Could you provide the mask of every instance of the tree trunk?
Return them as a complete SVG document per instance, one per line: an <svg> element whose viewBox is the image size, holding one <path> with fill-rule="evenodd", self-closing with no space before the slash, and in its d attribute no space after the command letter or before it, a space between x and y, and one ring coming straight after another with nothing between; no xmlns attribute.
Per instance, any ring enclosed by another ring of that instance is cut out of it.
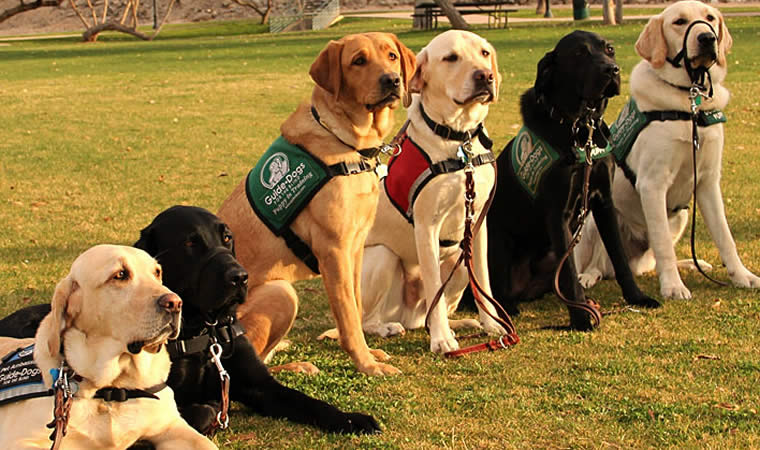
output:
<svg viewBox="0 0 760 450"><path fill-rule="evenodd" d="M37 0L32 2L26 3L21 0L17 6L12 7L0 12L0 23L18 14L42 7L55 7L60 6L63 0Z"/></svg>
<svg viewBox="0 0 760 450"><path fill-rule="evenodd" d="M615 16L617 24L622 24L623 22L623 0L616 0L616 7Z"/></svg>
<svg viewBox="0 0 760 450"><path fill-rule="evenodd" d="M535 14L538 15L542 15L545 13L546 9L545 4L545 0L537 0L537 4Z"/></svg>
<svg viewBox="0 0 760 450"><path fill-rule="evenodd" d="M150 40L152 38L138 31L134 28L115 22L108 22L99 24L88 29L83 34L83 39L87 42L95 42L100 32L109 30L113 31L117 31L132 35L146 41Z"/></svg>
<svg viewBox="0 0 760 450"><path fill-rule="evenodd" d="M613 0L602 0L603 12L603 24L608 25L616 25L615 17L613 15L612 6L611 4Z"/></svg>
<svg viewBox="0 0 760 450"><path fill-rule="evenodd" d="M452 28L457 29L465 30L469 28L469 24L465 21L461 14L457 11L453 4L452 0L435 0L435 3L439 5L451 24Z"/></svg>

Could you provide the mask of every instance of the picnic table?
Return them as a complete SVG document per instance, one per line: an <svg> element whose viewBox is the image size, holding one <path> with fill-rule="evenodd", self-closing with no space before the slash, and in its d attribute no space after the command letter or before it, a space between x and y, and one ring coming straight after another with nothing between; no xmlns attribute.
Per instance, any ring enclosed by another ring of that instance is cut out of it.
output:
<svg viewBox="0 0 760 450"><path fill-rule="evenodd" d="M509 8L505 8L505 6L514 6L514 0L486 0L482 1L460 1L452 3L460 14L464 15L483 14L488 15L488 28L507 28L508 22L508 13L518 11L517 9ZM422 9L421 13L415 12L412 17L421 19L423 29L428 30L438 27L438 17L444 14L442 10L438 4L433 2L426 2L415 5L415 10Z"/></svg>

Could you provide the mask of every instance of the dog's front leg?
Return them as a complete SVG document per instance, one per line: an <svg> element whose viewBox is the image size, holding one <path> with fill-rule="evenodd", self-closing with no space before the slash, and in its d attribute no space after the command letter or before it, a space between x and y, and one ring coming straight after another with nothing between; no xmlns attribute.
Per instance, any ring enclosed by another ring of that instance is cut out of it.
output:
<svg viewBox="0 0 760 450"><path fill-rule="evenodd" d="M371 353L364 336L358 304L356 299L354 266L351 259L351 253L339 247L324 244L319 247L315 247L331 309L338 328L340 345L350 356L359 370L363 373L370 375L389 375L401 373L398 369L390 365L378 362Z"/></svg>
<svg viewBox="0 0 760 450"><path fill-rule="evenodd" d="M425 296L426 304L426 309L429 313L430 350L437 353L444 353L458 349L459 346L449 325L447 314L447 303L445 291L434 308L432 303L442 284L440 272L440 256L439 233L435 225L416 222L414 228L416 247Z"/></svg>
<svg viewBox="0 0 760 450"><path fill-rule="evenodd" d="M667 215L666 192L662 183L646 182L640 179L637 183L637 187L641 200L646 223L649 242L654 252L656 263L656 268L660 281L661 296L668 298L685 299L691 298L691 293L681 279L677 269L677 262Z"/></svg>
<svg viewBox="0 0 760 450"><path fill-rule="evenodd" d="M760 279L746 268L741 261L738 255L735 242L728 227L718 178L714 179L701 179L697 191L697 202L708 229L719 250L720 256L726 267L730 278L735 286L749 288L760 288Z"/></svg>
<svg viewBox="0 0 760 450"><path fill-rule="evenodd" d="M592 207L593 217L605 248L614 268L616 279L622 290L625 300L630 304L653 308L661 306L659 302L646 295L641 291L636 283L630 268L629 259L621 240L616 211L613 204L609 180L609 175L598 185L599 196L593 198L591 206ZM591 218L587 218L587 226Z"/></svg>
<svg viewBox="0 0 760 450"><path fill-rule="evenodd" d="M486 221L483 221L481 228L474 237L473 248L473 266L474 274L478 282L488 296L493 297L490 280L488 266L487 250L488 246L488 234ZM485 331L493 334L504 335L508 332L492 318L498 315L495 306L488 301L485 301L486 312L476 301L478 307L480 323Z"/></svg>

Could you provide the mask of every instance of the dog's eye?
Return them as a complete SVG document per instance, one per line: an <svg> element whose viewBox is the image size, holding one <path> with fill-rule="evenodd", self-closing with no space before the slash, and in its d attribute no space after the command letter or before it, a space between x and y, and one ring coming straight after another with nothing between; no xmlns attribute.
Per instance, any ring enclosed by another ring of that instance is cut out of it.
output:
<svg viewBox="0 0 760 450"><path fill-rule="evenodd" d="M187 247L191 248L195 246L195 242L192 241L194 240L187 240L186 242L185 240L184 246Z"/></svg>
<svg viewBox="0 0 760 450"><path fill-rule="evenodd" d="M615 49L613 45L607 44L605 50L606 54L610 56L614 56L615 54Z"/></svg>
<svg viewBox="0 0 760 450"><path fill-rule="evenodd" d="M390 52L389 55L389 59L392 61L394 61L398 59L398 57L394 52Z"/></svg>
<svg viewBox="0 0 760 450"><path fill-rule="evenodd" d="M487 50L483 49L481 52L482 56L487 57L491 56L490 55L490 52Z"/></svg>
<svg viewBox="0 0 760 450"><path fill-rule="evenodd" d="M114 280L123 281L128 280L130 275L129 271L125 269L121 269L121 270L115 273L113 277Z"/></svg>
<svg viewBox="0 0 760 450"><path fill-rule="evenodd" d="M156 278L160 280L162 275L161 268L157 267L155 271L155 274Z"/></svg>
<svg viewBox="0 0 760 450"><path fill-rule="evenodd" d="M352 65L359 66L361 66L365 64L366 63L366 59L364 56L360 56L353 60Z"/></svg>
<svg viewBox="0 0 760 450"><path fill-rule="evenodd" d="M443 61L450 62L456 62L458 59L458 55L454 53L448 55L443 58Z"/></svg>
<svg viewBox="0 0 760 450"><path fill-rule="evenodd" d="M715 20L715 17L712 15L707 15L706 19L711 22Z"/></svg>
<svg viewBox="0 0 760 450"><path fill-rule="evenodd" d="M679 18L672 23L675 25L680 26L684 25L688 22L687 20L683 18Z"/></svg>
<svg viewBox="0 0 760 450"><path fill-rule="evenodd" d="M231 234L225 234L223 237L223 243L226 245L231 243L233 238Z"/></svg>

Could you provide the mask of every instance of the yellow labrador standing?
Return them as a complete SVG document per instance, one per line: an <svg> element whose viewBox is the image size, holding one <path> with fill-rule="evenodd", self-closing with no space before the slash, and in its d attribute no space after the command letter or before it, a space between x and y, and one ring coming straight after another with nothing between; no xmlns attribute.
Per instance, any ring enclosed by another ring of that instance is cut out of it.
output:
<svg viewBox="0 0 760 450"><path fill-rule="evenodd" d="M402 153L390 163L389 175L382 184L375 222L367 239L362 277L364 311L363 326L367 333L388 336L424 326L426 314L437 291L459 253L464 231L465 209L464 202L465 176L458 149L469 131L475 163L475 216L479 216L493 186L495 175L490 152L490 142L482 126L490 105L497 100L500 79L495 51L486 40L471 32L451 30L437 36L417 56L417 69L410 83L411 92L417 92L408 111L409 125ZM430 316L430 351L443 353L460 348L450 327L482 325L488 332L507 333L490 316L480 310L480 320L448 321L448 314L456 308L468 281L466 267L460 266ZM480 283L490 292L486 254L487 244L486 225L484 221L474 241L474 269ZM433 174L440 165L448 165L441 174ZM427 160L420 168L416 162Z"/></svg>
<svg viewBox="0 0 760 450"><path fill-rule="evenodd" d="M282 136L291 144L300 146L326 165L363 162L358 150L381 145L393 126L392 111L397 105L414 71L414 54L393 35L386 33L367 33L348 36L328 44L312 65L310 74L315 83L310 105L302 104L281 126ZM374 218L378 195L377 176L372 170L351 175L333 177L317 192L290 225L290 229L311 251L316 258L334 317L340 332L340 344L361 372L373 375L396 374L398 369L382 362L390 358L384 351L368 349L361 326L361 307L360 282L364 241ZM249 273L249 288L246 302L237 312L247 331L247 335L262 357L266 358L292 325L297 309L297 295L290 282L318 276L286 244L285 239L276 236L255 214L247 198L244 179L222 205L218 215L235 233L237 258Z"/></svg>
<svg viewBox="0 0 760 450"><path fill-rule="evenodd" d="M146 252L129 247L102 245L87 250L74 261L70 273L57 285L52 302L52 311L42 322L34 339L0 339L0 356L34 343L34 361L39 368L45 387L52 387L51 369L59 368L64 360L76 375L74 393L67 433L62 442L61 449L124 449L139 440L148 440L158 449L216 449L215 445L188 425L179 415L172 390L165 385L170 366L169 356L163 345L169 337L177 337L182 300L161 284L161 267ZM51 395L0 405L0 449L46 449L51 447L49 423L53 420L54 400ZM105 388L146 390L157 398L131 398L121 402L95 398Z"/></svg>
<svg viewBox="0 0 760 450"><path fill-rule="evenodd" d="M691 294L680 278L678 266L694 266L690 261L677 261L673 246L683 234L688 222L688 209L693 187L692 148L692 125L690 120L654 120L641 131L624 161L625 171L619 166L616 171L613 188L613 198L619 217L618 221L633 273L638 274L656 269L660 280L661 295L672 298L690 298ZM641 111L690 112L689 89L693 82L684 67L676 67L669 61L674 61L686 42L686 53L691 59L691 68L709 67L709 77L705 79L709 91L711 81L713 96L703 100L697 110L707 112L721 110L728 104L729 92L722 84L727 72L726 54L732 45L732 38L718 9L697 1L683 1L672 4L660 14L652 17L636 42L636 50L643 59L633 70L631 77L631 95ZM699 127L700 148L697 154L697 203L734 286L760 288L760 279L745 268L740 260L726 220L720 185L724 127L722 123ZM592 219L574 253L581 281L587 288L603 277L612 277L614 273ZM710 266L701 261L699 266Z"/></svg>

